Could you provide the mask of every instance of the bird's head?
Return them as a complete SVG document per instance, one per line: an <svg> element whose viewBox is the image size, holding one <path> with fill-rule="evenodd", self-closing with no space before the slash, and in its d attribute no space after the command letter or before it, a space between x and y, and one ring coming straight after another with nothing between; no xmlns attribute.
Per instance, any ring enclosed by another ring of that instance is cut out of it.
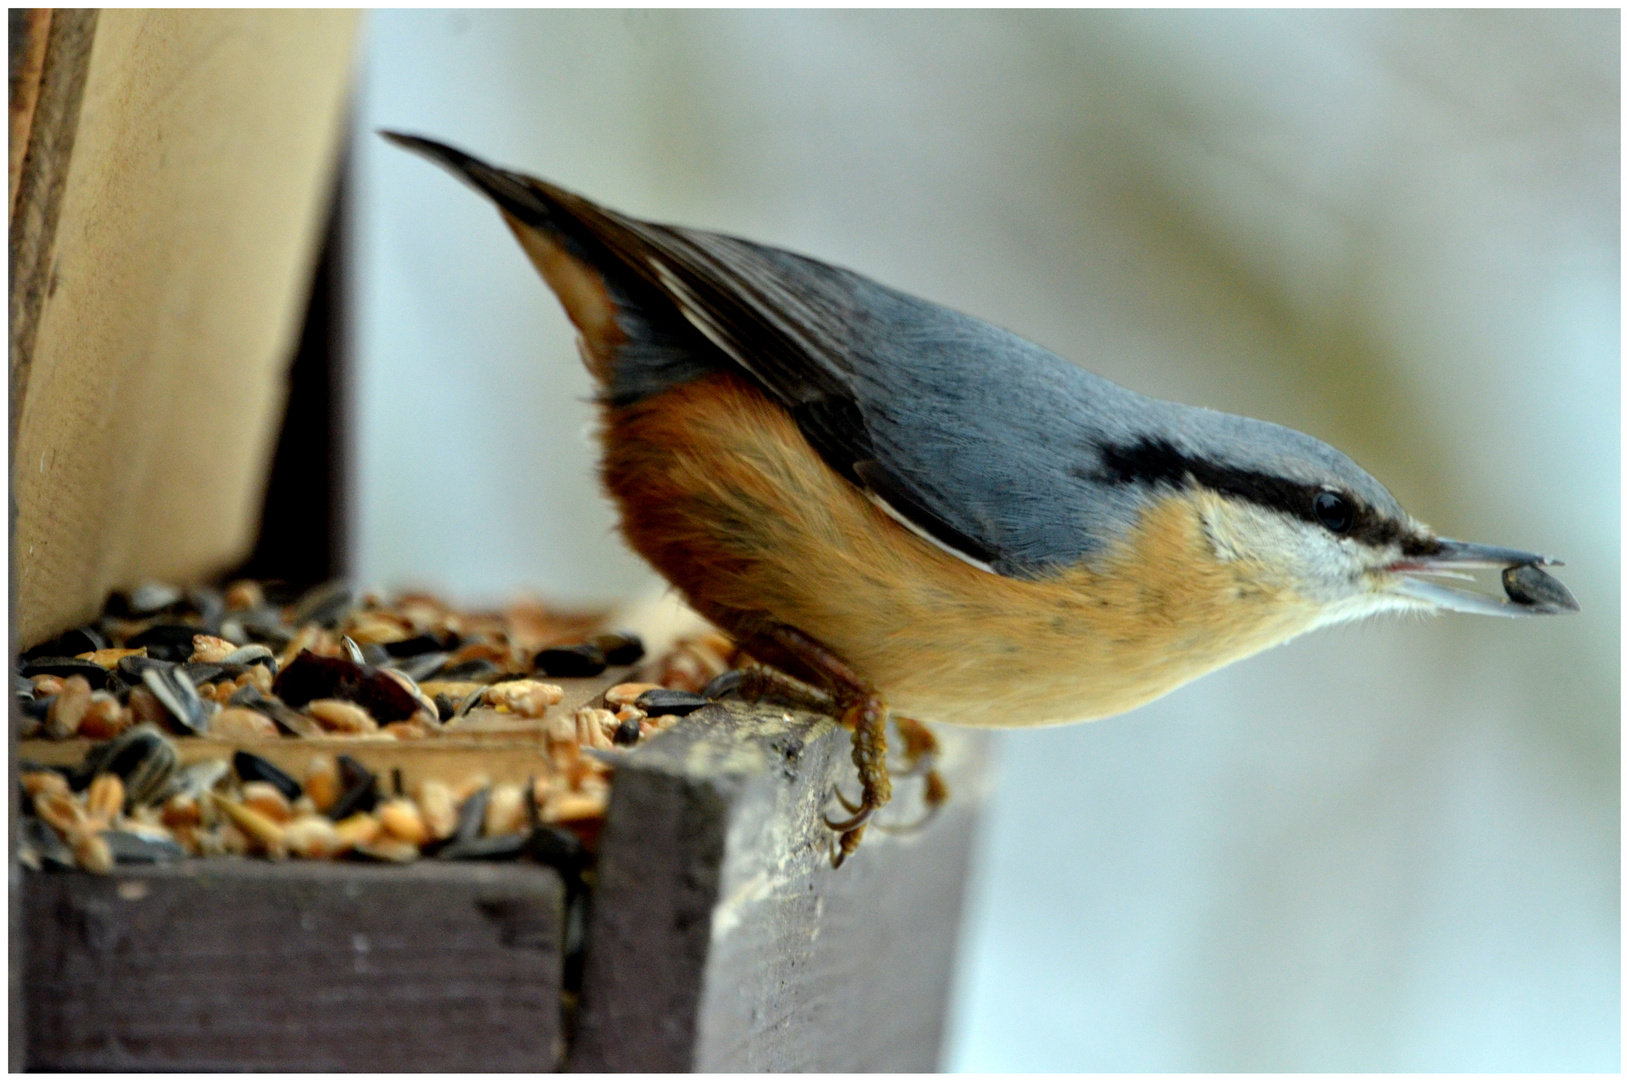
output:
<svg viewBox="0 0 1627 1080"><path fill-rule="evenodd" d="M1557 560L1533 553L1442 538L1406 512L1386 489L1341 452L1307 435L1269 423L1191 409L1181 437L1142 438L1104 451L1105 474L1115 482L1179 492L1194 503L1214 559L1247 567L1247 576L1279 596L1290 597L1315 611L1308 629L1386 612L1453 611L1510 616L1557 614L1580 608L1565 587L1539 567L1561 565ZM1474 586L1473 571L1502 571L1500 595Z"/></svg>

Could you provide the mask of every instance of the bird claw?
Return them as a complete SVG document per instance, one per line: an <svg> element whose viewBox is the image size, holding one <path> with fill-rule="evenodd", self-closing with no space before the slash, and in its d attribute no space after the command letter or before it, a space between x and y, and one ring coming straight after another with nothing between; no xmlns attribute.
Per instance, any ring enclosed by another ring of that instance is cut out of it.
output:
<svg viewBox="0 0 1627 1080"><path fill-rule="evenodd" d="M854 811L851 817L843 821L833 821L828 817L823 818L825 826L834 832L845 834L851 833L864 826L874 814L877 808L872 806L863 806L856 808L849 807Z"/></svg>
<svg viewBox="0 0 1627 1080"><path fill-rule="evenodd" d="M875 827L879 830L894 835L901 835L917 832L932 821L949 796L949 788L935 768L926 768L925 773L925 784L923 794L925 813L916 821L906 825L885 825L878 822Z"/></svg>
<svg viewBox="0 0 1627 1080"><path fill-rule="evenodd" d="M740 691L746 682L747 676L746 669L734 668L722 672L707 683L700 692L701 696L714 701L733 693Z"/></svg>
<svg viewBox="0 0 1627 1080"><path fill-rule="evenodd" d="M842 792L839 786L833 785L831 795L851 814L859 813L863 804L862 799L858 802L850 801Z"/></svg>

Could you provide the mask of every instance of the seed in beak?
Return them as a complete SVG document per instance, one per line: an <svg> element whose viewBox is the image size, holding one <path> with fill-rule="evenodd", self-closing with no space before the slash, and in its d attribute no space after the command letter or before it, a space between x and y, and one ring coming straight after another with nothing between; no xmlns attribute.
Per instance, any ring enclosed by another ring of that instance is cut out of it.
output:
<svg viewBox="0 0 1627 1080"><path fill-rule="evenodd" d="M1579 605L1562 583L1531 563L1506 568L1501 575L1504 589L1510 600L1517 604L1572 611L1579 611Z"/></svg>

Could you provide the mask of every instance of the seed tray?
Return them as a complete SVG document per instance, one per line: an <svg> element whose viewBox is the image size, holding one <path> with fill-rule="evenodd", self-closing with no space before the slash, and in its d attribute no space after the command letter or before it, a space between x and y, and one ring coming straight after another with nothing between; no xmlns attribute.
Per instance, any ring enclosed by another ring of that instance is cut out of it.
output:
<svg viewBox="0 0 1627 1080"><path fill-rule="evenodd" d="M978 732L944 731L941 767L953 797L925 827L897 835L873 828L858 854L837 871L829 866L830 835L820 820L833 784L853 784L848 733L830 720L773 707L709 704L660 736L619 755L595 871L581 897L547 866L422 862L409 866L204 859L151 867L115 866L111 874L27 873L22 881L27 1067L41 1069L553 1069L643 1071L798 1069L920 1071L936 1066L970 835L982 793L984 740ZM345 744L382 768L512 768L521 776L530 746L468 743ZM905 822L921 812L917 785L903 779L888 819ZM302 740L263 740L254 752L307 752ZM212 752L201 739L183 753Z"/></svg>

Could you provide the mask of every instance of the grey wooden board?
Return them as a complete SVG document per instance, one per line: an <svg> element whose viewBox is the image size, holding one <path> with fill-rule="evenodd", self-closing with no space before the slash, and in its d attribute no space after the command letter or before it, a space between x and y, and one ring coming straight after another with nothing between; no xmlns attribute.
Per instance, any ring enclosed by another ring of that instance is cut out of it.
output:
<svg viewBox="0 0 1627 1080"><path fill-rule="evenodd" d="M119 868L111 875L31 873L26 875L28 1068L76 1070L550 1070L562 1055L560 1004L563 886L555 871L535 865L421 863L393 866L209 859L157 867Z"/></svg>
<svg viewBox="0 0 1627 1080"><path fill-rule="evenodd" d="M859 851L839 870L829 866L831 834L820 820L833 782L856 793L848 732L828 720L771 710L712 706L628 756L614 783L589 921L581 1010L567 1067L582 1071L928 1071L937 1067L972 830L983 793L986 740L982 733L939 728L952 799L926 828L901 836L870 829ZM881 820L905 823L919 816L921 781L898 780L893 804Z"/></svg>

